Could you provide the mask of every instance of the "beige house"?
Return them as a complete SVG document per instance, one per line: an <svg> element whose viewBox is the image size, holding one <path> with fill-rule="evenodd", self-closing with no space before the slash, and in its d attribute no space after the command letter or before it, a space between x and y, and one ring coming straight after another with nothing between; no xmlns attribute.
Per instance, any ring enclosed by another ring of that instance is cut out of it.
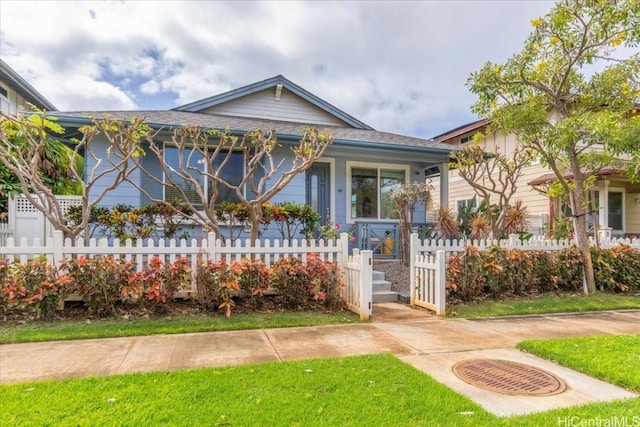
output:
<svg viewBox="0 0 640 427"><path fill-rule="evenodd" d="M56 107L52 104L4 61L0 58L0 112L9 115L15 115L20 111L29 111L34 106L40 109L50 111L57 111Z"/></svg>
<svg viewBox="0 0 640 427"><path fill-rule="evenodd" d="M632 183L616 168L605 168L596 173L596 184L591 194L596 203L598 213L592 216L591 222L595 221L606 235L610 230L612 236L640 236L640 183ZM546 232L550 221L562 214L562 205L559 201L550 199L545 193L548 184L554 180L555 176L552 171L535 162L530 166L523 168L523 173L517 182L517 190L512 199L512 203L520 199L529 210L529 231L535 234ZM486 131L489 120L483 119L464 125L433 138L434 142L438 142L460 147L470 143L476 133ZM464 205L472 202L475 192L458 174L454 168L448 171L448 205L457 212ZM486 151L493 152L498 151L508 156L512 154L518 142L514 134L493 133L486 136L483 142ZM434 181L435 192L439 191L440 187L439 181Z"/></svg>

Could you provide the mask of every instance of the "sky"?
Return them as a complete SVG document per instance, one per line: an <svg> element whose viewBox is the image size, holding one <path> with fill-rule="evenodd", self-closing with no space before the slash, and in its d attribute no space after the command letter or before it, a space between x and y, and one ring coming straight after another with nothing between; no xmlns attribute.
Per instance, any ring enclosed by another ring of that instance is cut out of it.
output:
<svg viewBox="0 0 640 427"><path fill-rule="evenodd" d="M279 75L378 130L427 139L477 119L469 109L475 98L465 85L470 75L488 61L502 63L519 51L532 29L530 21L547 13L555 2L543 0L393 1L127 1L32 1L0 0L0 57L61 111L169 109Z"/></svg>

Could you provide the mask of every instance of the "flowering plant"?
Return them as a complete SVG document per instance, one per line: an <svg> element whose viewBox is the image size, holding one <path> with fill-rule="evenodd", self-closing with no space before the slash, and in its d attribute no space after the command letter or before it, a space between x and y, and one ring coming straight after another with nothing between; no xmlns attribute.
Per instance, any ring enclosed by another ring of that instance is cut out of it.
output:
<svg viewBox="0 0 640 427"><path fill-rule="evenodd" d="M323 225L317 227L319 235L319 239L331 240L337 238L341 232L341 225L330 220L329 220ZM355 241L355 237L353 227L348 233L350 241Z"/></svg>

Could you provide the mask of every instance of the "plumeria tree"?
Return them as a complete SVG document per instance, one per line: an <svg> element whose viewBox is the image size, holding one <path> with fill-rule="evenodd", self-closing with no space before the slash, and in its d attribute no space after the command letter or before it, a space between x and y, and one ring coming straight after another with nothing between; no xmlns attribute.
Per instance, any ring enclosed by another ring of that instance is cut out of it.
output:
<svg viewBox="0 0 640 427"><path fill-rule="evenodd" d="M637 103L640 98L640 55L636 49L640 41L640 1L561 0L557 3L547 15L532 20L533 31L525 42L522 50L503 64L487 63L469 78L468 87L479 98L472 108L474 112L485 118L491 118L493 130L514 132L522 144L533 149L539 159L555 173L559 186L569 197L577 244L583 255L586 280L586 292L595 292L594 274L586 228L587 203L585 198L589 175L601 168L616 164L616 155L638 156L637 142L639 137L640 119L636 113Z"/></svg>
<svg viewBox="0 0 640 427"><path fill-rule="evenodd" d="M114 120L107 118L97 120L79 129L81 138L71 141L71 147L61 147L62 143L52 144L52 138L64 133L64 129L47 117L45 112L33 115L13 117L3 116L0 125L0 161L19 183L21 191L33 206L45 216L56 230L62 231L65 236L74 240L82 234L87 241L90 237L89 224L92 210L102 201L106 194L125 181L136 168L136 163L133 159L143 154L140 143L150 130L142 119L134 118L128 121ZM63 150L65 161L68 166L65 178L78 185L81 198L81 208L80 221L69 222L65 216L65 210L56 197L56 186L51 184L51 176L43 172L43 166L49 163L46 159L51 158L49 151L53 146ZM77 165L81 163L83 158L92 165L85 170Z"/></svg>
<svg viewBox="0 0 640 427"><path fill-rule="evenodd" d="M152 181L177 195L178 199L188 207L188 219L208 230L221 236L219 222L225 218L218 218L216 207L222 202L220 192L230 194L245 207L250 227L250 240L253 244L259 237L264 212L263 205L269 201L299 174L309 168L315 160L322 156L333 140L331 136L314 128L306 129L297 144L290 147L289 155L276 159L275 151L280 145L277 140L275 130L269 131L258 130L238 136L226 131L210 130L187 125L173 130L169 141L162 141L150 134L147 140L149 155L155 155L163 172L162 176L147 168L139 158L138 165ZM229 171L232 156L236 153L242 153L243 176L233 183L224 173ZM178 167L173 167L164 161L165 147L177 148ZM170 208L170 202L160 198L138 183L133 182L151 201L164 203ZM176 214L186 214L177 210Z"/></svg>
<svg viewBox="0 0 640 427"><path fill-rule="evenodd" d="M416 208L420 202L426 207L431 196L432 186L427 183L405 183L404 185L391 191L390 200L398 212L400 223L399 237L400 257L401 261L405 266L409 266L410 262L410 241L409 237L413 223Z"/></svg>
<svg viewBox="0 0 640 427"><path fill-rule="evenodd" d="M490 236L495 239L501 239L503 235L519 231L514 223L514 214L519 212L524 218L520 218L520 224L526 217L526 209L522 208L522 204L512 205L512 199L517 190L517 183L523 172L523 168L529 164L531 159L531 150L526 147L517 147L510 157L500 152L487 153L479 142L483 135L477 134L475 142L462 148L461 150L452 152L451 156L452 160L451 167L457 169L460 177L470 185L485 207L485 212L476 212L472 219L471 238L485 238ZM489 233L480 232L486 229Z"/></svg>

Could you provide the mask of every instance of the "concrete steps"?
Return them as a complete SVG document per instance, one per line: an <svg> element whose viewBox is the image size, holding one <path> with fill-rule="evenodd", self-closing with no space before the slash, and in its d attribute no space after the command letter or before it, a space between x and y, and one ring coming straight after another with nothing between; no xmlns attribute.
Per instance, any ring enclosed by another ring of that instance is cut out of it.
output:
<svg viewBox="0 0 640 427"><path fill-rule="evenodd" d="M372 301L373 303L384 302L389 302L398 301L398 293L391 290L391 282L385 280L385 273L373 270L373 278Z"/></svg>

